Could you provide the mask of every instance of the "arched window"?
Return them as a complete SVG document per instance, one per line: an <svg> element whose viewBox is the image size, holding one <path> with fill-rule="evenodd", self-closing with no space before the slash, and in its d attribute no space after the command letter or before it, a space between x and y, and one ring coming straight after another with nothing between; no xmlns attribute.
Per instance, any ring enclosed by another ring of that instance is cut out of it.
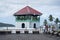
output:
<svg viewBox="0 0 60 40"><path fill-rule="evenodd" d="M23 22L22 24L22 28L25 28L25 24Z"/></svg>
<svg viewBox="0 0 60 40"><path fill-rule="evenodd" d="M36 23L34 23L34 28L36 28Z"/></svg>

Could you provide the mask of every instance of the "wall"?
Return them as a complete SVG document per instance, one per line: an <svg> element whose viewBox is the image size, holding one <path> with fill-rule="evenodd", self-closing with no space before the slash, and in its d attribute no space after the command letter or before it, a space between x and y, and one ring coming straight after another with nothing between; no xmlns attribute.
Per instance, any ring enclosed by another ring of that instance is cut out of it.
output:
<svg viewBox="0 0 60 40"><path fill-rule="evenodd" d="M34 27L34 23L36 24L36 28L40 27L40 22L34 22L30 22L30 26L28 27L33 28Z"/></svg>
<svg viewBox="0 0 60 40"><path fill-rule="evenodd" d="M25 25L25 28L29 28L29 22L16 22L16 28L18 29L22 28L22 23L26 24Z"/></svg>

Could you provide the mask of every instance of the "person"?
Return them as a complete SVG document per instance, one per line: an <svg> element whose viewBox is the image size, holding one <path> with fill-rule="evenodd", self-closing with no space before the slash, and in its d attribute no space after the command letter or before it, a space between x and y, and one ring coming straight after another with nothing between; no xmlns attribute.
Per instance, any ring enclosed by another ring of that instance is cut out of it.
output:
<svg viewBox="0 0 60 40"><path fill-rule="evenodd" d="M45 26L45 31L48 32L48 25Z"/></svg>
<svg viewBox="0 0 60 40"><path fill-rule="evenodd" d="M43 26L44 34L45 32L45 26Z"/></svg>

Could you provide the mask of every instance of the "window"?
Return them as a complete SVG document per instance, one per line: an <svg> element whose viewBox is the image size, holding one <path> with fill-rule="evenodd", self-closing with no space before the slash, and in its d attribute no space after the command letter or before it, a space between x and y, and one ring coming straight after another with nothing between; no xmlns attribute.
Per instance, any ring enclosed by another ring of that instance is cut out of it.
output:
<svg viewBox="0 0 60 40"><path fill-rule="evenodd" d="M34 28L36 28L36 24L34 22Z"/></svg>
<svg viewBox="0 0 60 40"><path fill-rule="evenodd" d="M20 16L18 16L17 15L16 20L20 20Z"/></svg>
<svg viewBox="0 0 60 40"><path fill-rule="evenodd" d="M23 22L22 24L22 28L25 28L25 24Z"/></svg>

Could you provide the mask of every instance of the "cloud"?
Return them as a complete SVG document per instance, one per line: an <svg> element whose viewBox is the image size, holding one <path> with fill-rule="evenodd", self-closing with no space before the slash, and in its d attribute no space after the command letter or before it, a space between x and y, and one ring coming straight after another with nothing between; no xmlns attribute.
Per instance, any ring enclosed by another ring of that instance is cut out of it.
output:
<svg viewBox="0 0 60 40"><path fill-rule="evenodd" d="M11 18L9 17L13 18L11 16L17 11L24 7L28 5L37 10L43 13L44 14L40 17L43 18L41 20L47 19L47 17L51 14L55 17L59 17L60 19L60 14L59 16L60 10L60 0L0 0L0 18L3 18L2 22L4 22L5 17L7 19L7 17ZM8 19L8 20L12 20L10 19ZM6 22L7 22L7 21L6 20Z"/></svg>
<svg viewBox="0 0 60 40"><path fill-rule="evenodd" d="M51 4L53 5L60 6L60 0L53 0Z"/></svg>
<svg viewBox="0 0 60 40"><path fill-rule="evenodd" d="M17 0L0 0L0 15L2 15L0 17L2 16L3 17L4 14L6 16L14 14L14 12L16 12L18 10L27 5L30 5L31 7L37 8L38 7L39 10L39 7L41 7L43 12L45 8L48 8L47 10L44 11L47 13L46 11L50 10L51 11L50 8L54 9L51 6L53 6L53 5L59 5L60 1L59 0L38 0L38 1L37 0L19 0L17 1ZM56 10L55 11L58 10L59 13L59 7L58 8L55 8ZM49 6L47 7L47 6ZM45 6L46 6L46 7ZM49 7L50 6L50 7ZM49 8L48 7L49 7ZM43 9L44 8L44 9ZM56 13L57 13L57 12Z"/></svg>
<svg viewBox="0 0 60 40"><path fill-rule="evenodd" d="M59 5L60 1L60 0L6 0L4 1L5 0L0 1L6 4L10 4L19 5L31 5L29 4L34 5L38 4L43 5Z"/></svg>

